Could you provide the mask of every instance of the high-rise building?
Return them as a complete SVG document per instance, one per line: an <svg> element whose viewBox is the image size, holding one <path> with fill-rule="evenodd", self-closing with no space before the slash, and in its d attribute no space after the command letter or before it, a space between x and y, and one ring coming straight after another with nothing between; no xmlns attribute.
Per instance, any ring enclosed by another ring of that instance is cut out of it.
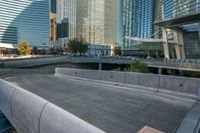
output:
<svg viewBox="0 0 200 133"><path fill-rule="evenodd" d="M77 24L76 26L77 22L77 11L76 13L77 7L77 0L57 0L57 22L58 24L62 22L63 20L68 19L69 29L69 38L71 39L76 38L76 32Z"/></svg>
<svg viewBox="0 0 200 133"><path fill-rule="evenodd" d="M49 38L50 33L49 2L49 0L1 0L0 3L0 43L18 44L20 42L28 42L33 46L41 46L41 47L45 46L49 46L50 40L50 36Z"/></svg>
<svg viewBox="0 0 200 133"><path fill-rule="evenodd" d="M56 1L58 0L50 0L51 2L51 11L52 13L56 13L57 4Z"/></svg>
<svg viewBox="0 0 200 133"><path fill-rule="evenodd" d="M154 37L153 31L154 13L154 1L152 0L121 0L120 5L120 19L121 17L120 23L121 21L120 32L120 44L121 42L124 47L129 47L129 46L134 44L135 42L131 40L126 39L126 37L146 38L150 38Z"/></svg>
<svg viewBox="0 0 200 133"><path fill-rule="evenodd" d="M181 59L190 58L194 59L200 58L200 18L199 20L200 14L200 1L198 0L156 0L155 7L155 32L160 33L162 38L163 38L163 45L165 54L165 58L174 58Z"/></svg>
<svg viewBox="0 0 200 133"><path fill-rule="evenodd" d="M57 40L57 25L56 14L55 13L51 13L50 15L51 23L51 44L55 44Z"/></svg>
<svg viewBox="0 0 200 133"><path fill-rule="evenodd" d="M82 37L87 41L94 44L113 44L117 42L118 42L118 34L119 10L119 0L86 0L87 6L83 9L87 12L83 18L83 30ZM87 10L85 10L85 8L87 8Z"/></svg>

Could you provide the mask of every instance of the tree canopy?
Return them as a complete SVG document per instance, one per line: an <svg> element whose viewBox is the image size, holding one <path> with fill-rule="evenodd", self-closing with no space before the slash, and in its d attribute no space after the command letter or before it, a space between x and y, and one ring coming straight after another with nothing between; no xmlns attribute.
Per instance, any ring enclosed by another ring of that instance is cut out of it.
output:
<svg viewBox="0 0 200 133"><path fill-rule="evenodd" d="M147 64L143 63L140 62L140 61L136 61L131 64L130 65L128 69L125 71L135 72L144 73L148 73L149 71Z"/></svg>
<svg viewBox="0 0 200 133"><path fill-rule="evenodd" d="M19 44L19 50L18 48L20 55L27 55L31 54L31 52L30 43L26 42L22 42L20 43Z"/></svg>
<svg viewBox="0 0 200 133"><path fill-rule="evenodd" d="M88 49L89 43L88 44L85 40L81 39L72 39L74 40L70 40L68 44L68 48L69 52L76 54L79 53L81 55L86 53Z"/></svg>
<svg viewBox="0 0 200 133"><path fill-rule="evenodd" d="M117 44L116 44L113 49L114 54L117 56L122 56L122 52L121 47Z"/></svg>

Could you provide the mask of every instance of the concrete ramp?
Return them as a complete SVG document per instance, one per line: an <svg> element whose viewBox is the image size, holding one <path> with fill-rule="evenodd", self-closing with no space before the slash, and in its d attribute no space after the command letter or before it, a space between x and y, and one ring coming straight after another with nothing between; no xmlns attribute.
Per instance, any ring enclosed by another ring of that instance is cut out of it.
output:
<svg viewBox="0 0 200 133"><path fill-rule="evenodd" d="M5 81L1 79L0 80L0 109L5 115L12 124L17 131L17 132L22 133L103 133L105 132L91 125L75 116L53 104L42 98L32 93L14 85Z"/></svg>

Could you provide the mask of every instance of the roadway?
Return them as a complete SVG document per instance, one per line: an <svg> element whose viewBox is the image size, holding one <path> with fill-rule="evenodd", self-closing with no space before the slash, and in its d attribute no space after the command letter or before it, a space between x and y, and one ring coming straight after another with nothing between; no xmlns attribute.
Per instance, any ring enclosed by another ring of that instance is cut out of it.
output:
<svg viewBox="0 0 200 133"><path fill-rule="evenodd" d="M128 88L115 85L93 82L95 81L86 81L62 76L46 75L22 75L18 76L14 76L4 78L8 81L28 90L61 107L82 119L103 130L109 133L136 133L140 129L147 125L154 128L159 129L167 133L174 133L177 127L183 119L186 114L193 105L194 101L189 100L171 96L163 95L157 93L153 93L148 91L143 91L133 88Z"/></svg>

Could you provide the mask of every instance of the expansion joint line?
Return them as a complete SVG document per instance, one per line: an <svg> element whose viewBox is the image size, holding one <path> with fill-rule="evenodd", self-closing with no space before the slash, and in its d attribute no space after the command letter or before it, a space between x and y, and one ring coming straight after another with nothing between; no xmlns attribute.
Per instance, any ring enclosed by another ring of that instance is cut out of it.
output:
<svg viewBox="0 0 200 133"><path fill-rule="evenodd" d="M44 110L46 106L49 102L47 101L43 107L41 113L40 114L38 126L38 133L40 133L40 128L41 118Z"/></svg>

